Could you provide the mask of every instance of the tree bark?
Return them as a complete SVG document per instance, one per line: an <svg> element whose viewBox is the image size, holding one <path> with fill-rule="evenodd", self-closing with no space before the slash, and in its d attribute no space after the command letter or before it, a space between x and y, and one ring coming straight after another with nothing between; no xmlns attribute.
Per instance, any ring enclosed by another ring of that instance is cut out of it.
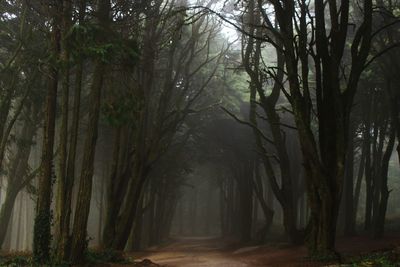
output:
<svg viewBox="0 0 400 267"><path fill-rule="evenodd" d="M63 6L61 36L61 46L60 59L62 66L60 70L62 98L61 101L61 121L59 143L60 152L59 157L58 167L56 208L55 225L56 255L60 261L64 260L65 248L66 241L65 236L66 228L69 229L65 224L70 222L65 220L65 219L69 204L67 197L67 181L68 179L66 175L67 157L68 133L69 100L70 74L70 59L69 50L66 43L67 39L67 35L71 26L72 5L71 1L62 1Z"/></svg>
<svg viewBox="0 0 400 267"><path fill-rule="evenodd" d="M72 262L77 263L82 262L85 249L86 249L87 225L91 200L93 176L94 170L94 161L95 151L98 133L98 124L100 112L101 92L103 84L103 77L105 73L105 63L98 59L96 65L93 77L93 82L91 88L91 94L90 98L91 107L89 113L89 119L88 128L85 141L84 150L78 195L77 204L76 204L74 220L71 242L71 253L70 258ZM109 6L109 1L102 1L103 5Z"/></svg>
<svg viewBox="0 0 400 267"><path fill-rule="evenodd" d="M94 168L94 162L96 145L98 134L98 125L100 113L101 95L106 67L106 63L100 56L95 60L95 65L90 92L90 101L91 105L89 110L88 121L88 128L86 133L79 186L72 233L70 258L71 262L76 263L82 262L87 243L86 244L87 232L87 225L90 207L92 191ZM107 33L109 24L109 13L111 6L110 0L101 0L98 4L98 10L97 10L99 26L104 30L103 35ZM106 42L105 35L98 38L100 42Z"/></svg>
<svg viewBox="0 0 400 267"><path fill-rule="evenodd" d="M389 197L388 180L389 163L392 155L395 144L397 127L398 111L397 101L395 98L391 98L391 83L390 79L387 79L386 98L385 102L389 104L390 108L389 116L388 121L390 118L389 139L382 157L378 159L381 160L378 174L380 179L376 182L380 184L377 187L380 189L376 197L378 202L374 210L373 225L372 234L373 238L381 238L384 233L384 227L386 215L388 200ZM386 126L383 133L382 131L380 134L386 137Z"/></svg>
<svg viewBox="0 0 400 267"><path fill-rule="evenodd" d="M358 168L358 172L357 177L354 194L354 207L353 205L354 213L354 217L353 219L356 224L357 221L357 215L359 208L358 210L361 189L362 179L364 175L366 156L366 147L370 145L368 139L367 141L367 136L364 136L365 133L363 133L363 142L361 150L360 160Z"/></svg>
<svg viewBox="0 0 400 267"><path fill-rule="evenodd" d="M254 187L255 195L259 202L263 212L265 219L265 224L263 228L256 235L260 237L258 241L263 242L264 242L268 232L272 224L274 215L274 211L271 206L270 207L264 197L264 194L263 183L261 179L260 171L259 167L259 163L256 159L255 163L254 172Z"/></svg>
<svg viewBox="0 0 400 267"><path fill-rule="evenodd" d="M355 213L354 206L354 139L353 141L354 135L354 126L350 126L348 146L346 165L345 174L344 197L344 201L343 205L344 205L345 212L344 216L345 216L344 234L347 236L351 236L355 235L355 222L354 211Z"/></svg>
<svg viewBox="0 0 400 267"><path fill-rule="evenodd" d="M237 179L239 187L240 209L240 215L241 221L240 226L241 242L245 243L249 242L252 238L252 219L253 201L253 197L252 180L248 178L254 171L252 167L250 161L242 164L243 165L239 170Z"/></svg>
<svg viewBox="0 0 400 267"><path fill-rule="evenodd" d="M41 172L39 176L38 187L38 194L35 219L34 228L33 253L35 261L42 264L47 262L50 256L51 224L51 212L50 210L53 178L54 174L53 169L53 154L55 131L55 121L57 100L58 78L58 68L54 65L49 67L49 75L46 102L46 108L44 129L43 138L42 155ZM60 27L57 17L52 25L51 42L52 52L53 56L57 58L60 50L59 46L60 42Z"/></svg>

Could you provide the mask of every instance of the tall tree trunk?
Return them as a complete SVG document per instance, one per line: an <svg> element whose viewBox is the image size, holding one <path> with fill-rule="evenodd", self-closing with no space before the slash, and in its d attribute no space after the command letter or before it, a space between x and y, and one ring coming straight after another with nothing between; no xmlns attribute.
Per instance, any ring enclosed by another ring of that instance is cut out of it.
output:
<svg viewBox="0 0 400 267"><path fill-rule="evenodd" d="M239 196L240 202L240 219L241 217L240 226L240 234L241 242L245 243L251 240L252 213L253 205L252 207L253 201L253 197L252 180L249 178L253 172L253 168L249 162L245 162L238 172Z"/></svg>
<svg viewBox="0 0 400 267"><path fill-rule="evenodd" d="M380 238L383 236L388 200L389 197L388 180L389 163L392 155L395 143L396 137L397 126L398 112L397 100L390 97L391 87L391 82L388 78L387 84L386 103L389 103L390 109L389 117L390 119L389 138L384 152L380 163L379 174L378 174L380 179L378 181L380 190L377 194L376 198L378 198L378 203L374 210L373 227L372 236L375 238ZM387 127L385 127L383 132L380 133L385 139Z"/></svg>
<svg viewBox="0 0 400 267"><path fill-rule="evenodd" d="M80 102L82 83L83 67L83 63L79 61L76 71L76 78L74 94L73 113L68 152L66 173L65 174L64 189L60 211L60 234L57 240L57 255L59 260L67 260L69 256L70 227L71 215L72 194L75 177L75 164L77 145L79 125L80 115Z"/></svg>
<svg viewBox="0 0 400 267"><path fill-rule="evenodd" d="M366 156L366 146L369 146L369 140L366 140L367 137L363 135L364 141L361 149L360 162L359 162L357 178L355 187L354 196L354 207L353 205L354 213L354 217L353 219L356 225L357 220L357 216L361 189L362 179L364 175Z"/></svg>
<svg viewBox="0 0 400 267"><path fill-rule="evenodd" d="M137 220L136 220L133 228L132 229L130 240L130 249L139 251L143 247L142 240L143 232L143 228L144 212L140 214L142 215L140 216L138 216ZM141 205L139 206L143 207L144 198L141 199ZM152 231L151 229L150 227L150 231ZM149 245L151 245L150 242Z"/></svg>
<svg viewBox="0 0 400 267"><path fill-rule="evenodd" d="M270 205L267 202L264 197L263 181L262 181L259 167L259 163L257 159L255 162L254 173L254 187L255 195L259 202L265 218L265 224L263 228L257 234L258 237L260 242L264 242L268 232L272 224L274 215L274 211Z"/></svg>
<svg viewBox="0 0 400 267"><path fill-rule="evenodd" d="M253 132L256 138L256 144L262 155L262 160L274 194L282 207L283 213L283 218L285 231L291 243L296 244L302 243L304 239L304 233L297 228L297 210L294 198L294 187L292 183L292 170L289 158L285 137L285 133L282 131L280 117L275 108L280 95L281 86L284 76L284 57L282 52L278 49L276 49L278 63L274 86L270 95L265 94L260 65L262 54L261 39L254 39L254 35L261 37L262 31L254 26L260 24L261 14L257 9L254 1L249 1L249 18L250 36L247 41L243 58L245 69L251 79L250 88L250 112L249 117L253 128ZM281 175L281 186L279 186L276 175L273 169L271 161L264 146L262 137L262 131L258 126L256 112L256 96L257 92L260 97L261 105L266 115L271 132L273 137L272 141L277 153ZM275 40L279 45L281 40Z"/></svg>
<svg viewBox="0 0 400 267"><path fill-rule="evenodd" d="M371 144L368 143L368 146L366 152L365 173L366 188L365 190L366 194L365 205L364 226L364 230L369 230L371 225L372 211L372 203L373 195L372 178L371 173L372 169L371 164Z"/></svg>
<svg viewBox="0 0 400 267"><path fill-rule="evenodd" d="M354 135L354 126L350 126L348 146L345 174L344 191L344 203L341 205L344 205L345 212L344 216L345 216L344 234L347 236L351 236L355 234L354 199L353 190L354 192L354 139L353 141Z"/></svg>
<svg viewBox="0 0 400 267"><path fill-rule="evenodd" d="M33 250L34 260L42 264L48 261L50 256L51 224L51 213L50 209L52 190L52 185L54 176L53 167L53 152L55 132L55 127L58 81L58 68L54 65L49 67L49 73L46 103L46 108L44 128L43 138L42 155L41 172L39 176L38 187L38 194L34 227ZM52 26L51 41L52 53L55 58L58 57L60 49L60 26L56 15ZM60 10L60 2L55 9Z"/></svg>
<svg viewBox="0 0 400 267"><path fill-rule="evenodd" d="M95 66L90 93L90 102L91 104L88 117L88 126L85 140L80 181L74 219L71 241L71 247L70 258L71 262L78 263L83 261L84 252L86 248L87 229L87 225L91 201L94 167L94 161L96 145L98 134L98 125L100 113L101 95L106 66L106 62L100 57L95 60ZM97 12L98 16L98 22L103 31L103 35L107 33L109 21L109 13L111 6L110 0L100 0L98 3L98 8ZM99 42L105 42L106 35L99 37Z"/></svg>
<svg viewBox="0 0 400 267"><path fill-rule="evenodd" d="M58 183L56 202L55 231L56 251L59 260L64 260L65 246L64 248L65 241L63 237L64 235L66 224L65 218L69 203L68 203L66 198L67 190L67 179L66 172L67 158L68 128L69 98L70 72L69 51L66 43L67 39L67 35L71 26L72 2L63 0L63 7L61 37L61 46L60 59L62 66L60 72L62 89L61 110L61 121L59 141L59 146L60 152L59 156L58 173L57 177Z"/></svg>
<svg viewBox="0 0 400 267"><path fill-rule="evenodd" d="M77 203L76 205L71 243L71 253L70 257L72 262L77 263L82 261L86 244L87 232L87 223L89 214L91 199L94 168L94 161L95 151L98 133L98 124L100 112L101 92L103 84L103 76L105 73L105 63L98 59L96 65L93 77L93 82L91 88L91 94L90 98L91 108L89 112L89 119L88 128L85 141L80 180Z"/></svg>
<svg viewBox="0 0 400 267"><path fill-rule="evenodd" d="M389 191L387 183L388 179L388 175L389 163L393 150L396 137L396 130L393 124L390 131L389 141L382 159L382 163L380 175L380 183L379 202L376 209L374 209L374 219L373 232L372 234L374 238L379 238L383 236L384 230L385 218L386 214L389 195Z"/></svg>
<svg viewBox="0 0 400 267"><path fill-rule="evenodd" d="M121 194L118 190L118 184L120 184L115 181L122 179L119 174L120 173L119 169L121 168L120 160L121 156L121 140L122 130L119 126L115 131L113 145L113 153L111 169L110 173L110 177L108 181L107 192L107 205L105 223L103 234L102 243L104 247L111 247L112 241L115 235L116 220L120 207L122 204L122 199Z"/></svg>
<svg viewBox="0 0 400 267"><path fill-rule="evenodd" d="M12 213L14 205L18 192L14 192L11 188L13 187L9 184L8 186L5 199L1 207L0 212L0 248L1 248L5 240L8 228Z"/></svg>
<svg viewBox="0 0 400 267"><path fill-rule="evenodd" d="M18 219L17 230L17 234L15 238L15 249L19 251L23 250L22 249L21 247L22 240L21 242L22 236L22 218L23 204L23 200L22 195L21 193L19 198L18 213Z"/></svg>
<svg viewBox="0 0 400 267"><path fill-rule="evenodd" d="M140 161L136 161L133 179L129 188L123 210L119 218L118 224L116 228L116 233L112 245L113 248L119 250L123 250L125 247L138 210L139 201L142 196L143 190L147 176L149 171L146 167L142 166L142 160L138 160Z"/></svg>
<svg viewBox="0 0 400 267"><path fill-rule="evenodd" d="M366 156L365 167L365 183L366 187L365 192L366 192L365 207L364 226L364 230L369 230L371 226L372 212L373 191L372 182L372 169L373 171L372 162L372 154L371 148L372 144L376 143L376 137L375 125L374 128L374 136L371 135L371 130L373 118L372 117L372 112L376 110L375 105L376 105L373 97L371 93L371 97L368 100L369 105L367 106L372 106L372 110L365 123L364 139L369 141L366 145L365 158Z"/></svg>
<svg viewBox="0 0 400 267"><path fill-rule="evenodd" d="M326 185L322 184L318 189L308 189L310 210L310 232L308 238L308 242L309 248L312 253L316 253L314 256L324 255L328 257L333 256L331 251L334 251L336 228L336 224L340 199L337 192L331 192ZM327 180L332 178L327 178L324 174L314 170L309 172L313 175L313 179ZM316 185L307 185L311 187Z"/></svg>
<svg viewBox="0 0 400 267"><path fill-rule="evenodd" d="M100 189L99 211L99 215L98 232L97 236L98 238L98 242L100 243L102 239L102 235L104 216L104 200L105 182L106 172L103 168L103 174L100 181Z"/></svg>
<svg viewBox="0 0 400 267"><path fill-rule="evenodd" d="M374 220L378 213L380 202L380 195L382 183L381 182L381 178L382 160L384 152L384 148L385 144L387 131L389 123L385 113L381 111L381 114L384 113L383 117L377 117L375 123L377 126L378 141L374 147L373 160L373 175L372 179L373 187L372 213L372 227L374 224Z"/></svg>

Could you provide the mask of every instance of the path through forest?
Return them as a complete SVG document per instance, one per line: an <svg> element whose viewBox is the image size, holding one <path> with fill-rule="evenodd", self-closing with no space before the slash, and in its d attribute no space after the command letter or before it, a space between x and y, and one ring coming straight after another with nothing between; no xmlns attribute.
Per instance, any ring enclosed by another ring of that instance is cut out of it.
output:
<svg viewBox="0 0 400 267"><path fill-rule="evenodd" d="M285 249L278 249L275 247L271 247L266 262L265 257L265 247L246 247L238 249L232 249L232 243L220 239L206 238L179 238L174 242L162 248L158 247L142 253L135 253L134 258L138 260L150 259L151 261L166 267L237 267L260 266L293 266L293 262L301 262L306 250L300 247L290 248L290 253ZM303 265L307 267L312 265Z"/></svg>
<svg viewBox="0 0 400 267"><path fill-rule="evenodd" d="M201 267L205 266L212 267L222 266L241 267L251 266L245 261L238 257L233 257L232 252L227 250L227 243L221 240L209 237L201 238L192 237L190 238L179 238L173 243L162 248L157 248L144 253L135 254L135 259L149 259L154 262L163 266L174 267L181 267L185 266L190 267Z"/></svg>
<svg viewBox="0 0 400 267"><path fill-rule="evenodd" d="M165 267L246 267L259 266L290 267L302 267L325 266L322 264L309 262L307 259L307 252L305 247L294 247L283 244L277 245L268 245L260 247L246 247L238 249L234 249L231 243L223 240L212 238L180 238L168 245L151 249L145 252L135 253L132 256L137 260L149 259L153 262ZM343 239L339 239L338 244L339 251L345 255L356 255L362 252L369 252L400 245L400 234L393 234L381 240L371 240L370 238L361 236Z"/></svg>

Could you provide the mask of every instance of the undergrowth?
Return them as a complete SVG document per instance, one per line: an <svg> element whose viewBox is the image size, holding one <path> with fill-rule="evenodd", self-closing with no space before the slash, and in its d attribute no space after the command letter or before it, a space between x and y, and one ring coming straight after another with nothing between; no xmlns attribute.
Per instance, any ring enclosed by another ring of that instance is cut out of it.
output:
<svg viewBox="0 0 400 267"><path fill-rule="evenodd" d="M350 262L350 266L355 267L399 267L400 265L400 255L398 252L397 254L395 250L390 250L386 251L383 251L371 253L363 255L357 257L352 259Z"/></svg>
<svg viewBox="0 0 400 267"><path fill-rule="evenodd" d="M127 264L131 262L130 259L127 259L122 252L114 250L108 249L104 249L106 250L87 250L85 257L86 257L86 261L93 264L100 263L116 263Z"/></svg>
<svg viewBox="0 0 400 267"><path fill-rule="evenodd" d="M3 255L0 255L0 267L58 267L67 267L74 266L70 263L66 262L61 263L54 260L46 264L41 264L35 263L31 253L22 253L11 253ZM111 250L90 249L86 251L85 256L85 262L84 266L95 266L99 264L113 263L126 264L132 263L132 261L124 256L122 252Z"/></svg>

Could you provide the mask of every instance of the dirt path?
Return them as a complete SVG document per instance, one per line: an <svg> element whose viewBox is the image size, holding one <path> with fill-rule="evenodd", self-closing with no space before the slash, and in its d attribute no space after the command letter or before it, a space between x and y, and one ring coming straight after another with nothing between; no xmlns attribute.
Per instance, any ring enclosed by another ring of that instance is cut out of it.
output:
<svg viewBox="0 0 400 267"><path fill-rule="evenodd" d="M257 247L246 247L236 250L227 248L228 243L218 239L208 238L182 238L167 246L154 248L145 252L137 253L133 253L133 257L137 260L150 259L151 261L166 267L250 267L254 266L289 267L309 267L324 266L319 263L312 263L307 260L307 251L305 247L294 247L282 245L276 245ZM381 240L377 241L372 240L367 237L357 237L342 239L338 239L338 251L344 255L356 255L362 252L364 253L387 248L393 246L400 245L400 235L396 234Z"/></svg>
<svg viewBox="0 0 400 267"><path fill-rule="evenodd" d="M230 257L229 253L226 251L226 244L217 239L211 238L181 238L174 243L162 248L156 248L144 253L135 254L135 259L149 259L154 262L163 266L170 267L228 267L245 267L252 266L240 259L234 257Z"/></svg>
<svg viewBox="0 0 400 267"><path fill-rule="evenodd" d="M302 247L281 248L274 246L250 247L245 247L238 249L229 248L232 243L214 238L180 238L173 243L164 247L159 247L153 248L148 251L141 253L134 253L133 255L136 260L148 259L155 263L159 264L164 267L241 267L264 266L282 267L305 266L318 266L320 265L310 264L305 262L306 250Z"/></svg>

